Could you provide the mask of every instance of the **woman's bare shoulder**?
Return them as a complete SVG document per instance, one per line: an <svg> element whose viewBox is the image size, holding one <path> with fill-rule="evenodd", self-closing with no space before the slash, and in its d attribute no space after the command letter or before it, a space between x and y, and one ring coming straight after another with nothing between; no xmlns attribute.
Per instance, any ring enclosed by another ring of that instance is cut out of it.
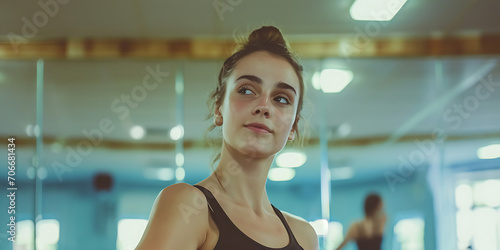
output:
<svg viewBox="0 0 500 250"><path fill-rule="evenodd" d="M178 183L166 187L161 190L158 196L159 199L176 199L187 200L192 199L199 196L204 197L203 193L197 188L189 184L185 183ZM205 201L207 200L205 199L201 199Z"/></svg>
<svg viewBox="0 0 500 250"><path fill-rule="evenodd" d="M309 222L304 219L300 217L284 211L281 211L283 214L293 233L299 244L306 250L314 250L318 249L318 238L316 233L314 229Z"/></svg>
<svg viewBox="0 0 500 250"><path fill-rule="evenodd" d="M202 192L195 187L185 183L178 183L164 188L159 193L153 206L146 230L137 249L196 249L204 242L208 225L208 210L206 200Z"/></svg>
<svg viewBox="0 0 500 250"><path fill-rule="evenodd" d="M157 198L157 202L166 206L174 207L182 217L189 225L192 219L203 219L201 217L208 215L208 208L207 201L203 193L197 188L189 184L185 183L178 183L166 187L160 191Z"/></svg>

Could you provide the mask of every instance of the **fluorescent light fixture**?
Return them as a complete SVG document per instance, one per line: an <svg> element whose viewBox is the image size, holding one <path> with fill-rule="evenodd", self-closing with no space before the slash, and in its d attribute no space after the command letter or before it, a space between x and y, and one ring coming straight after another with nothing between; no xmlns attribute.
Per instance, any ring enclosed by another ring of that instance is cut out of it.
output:
<svg viewBox="0 0 500 250"><path fill-rule="evenodd" d="M176 166L181 167L184 165L184 155L181 153L177 153L175 158Z"/></svg>
<svg viewBox="0 0 500 250"><path fill-rule="evenodd" d="M276 165L280 167L284 167L293 168L302 166L306 161L307 160L307 156L302 152L285 152L279 154L276 159Z"/></svg>
<svg viewBox="0 0 500 250"><path fill-rule="evenodd" d="M34 131L34 126L32 124L28 124L25 129L25 132L28 137L32 137L34 136L33 129Z"/></svg>
<svg viewBox="0 0 500 250"><path fill-rule="evenodd" d="M32 166L33 167L29 167L26 171L27 177L31 180L33 180L35 178L35 174L36 168Z"/></svg>
<svg viewBox="0 0 500 250"><path fill-rule="evenodd" d="M500 144L493 144L491 145L479 148L477 151L477 157L480 159L491 159L500 158Z"/></svg>
<svg viewBox="0 0 500 250"><path fill-rule="evenodd" d="M173 140L178 140L182 138L184 134L184 129L182 125L178 125L174 127L170 130L170 138Z"/></svg>
<svg viewBox="0 0 500 250"><path fill-rule="evenodd" d="M348 136L349 135L351 131L351 127L350 124L345 122L346 123L342 123L337 129L337 134L341 137L343 138Z"/></svg>
<svg viewBox="0 0 500 250"><path fill-rule="evenodd" d="M311 81L312 81L312 85L314 89L319 90L321 89L320 80L320 72L316 71L313 75Z"/></svg>
<svg viewBox="0 0 500 250"><path fill-rule="evenodd" d="M353 20L367 21L389 21L393 19L393 18L407 1L408 0L355 0L350 9L350 14Z"/></svg>
<svg viewBox="0 0 500 250"><path fill-rule="evenodd" d="M354 170L350 167L339 167L341 168L336 168L330 169L331 175L331 179L334 180L340 180L349 179L353 177L354 175Z"/></svg>
<svg viewBox="0 0 500 250"><path fill-rule="evenodd" d="M37 173L39 179L43 180L47 178L47 172L46 168L42 167L37 167L38 170Z"/></svg>
<svg viewBox="0 0 500 250"><path fill-rule="evenodd" d="M340 92L351 82L353 78L353 74L351 71L338 69L325 69L321 71L320 80L320 86L322 91L326 93L336 93Z"/></svg>
<svg viewBox="0 0 500 250"><path fill-rule="evenodd" d="M174 170L171 168L147 168L145 171L144 176L149 179L156 180L169 181L174 179Z"/></svg>
<svg viewBox="0 0 500 250"><path fill-rule="evenodd" d="M177 180L182 181L185 177L185 171L183 167L177 167L175 174Z"/></svg>
<svg viewBox="0 0 500 250"><path fill-rule="evenodd" d="M141 126L135 125L137 126L133 126L130 130L130 135L133 139L137 140L142 139L145 135L145 129Z"/></svg>
<svg viewBox="0 0 500 250"><path fill-rule="evenodd" d="M50 146L50 150L55 153L59 153L63 151L64 147L65 146L61 143L56 141L57 142L52 143Z"/></svg>
<svg viewBox="0 0 500 250"><path fill-rule="evenodd" d="M293 179L295 175L295 171L294 169L286 168L274 168L270 169L268 177L271 181L287 181Z"/></svg>
<svg viewBox="0 0 500 250"><path fill-rule="evenodd" d="M319 219L308 223L313 227L313 228L318 236L324 236L328 234L328 227L329 225L327 220L325 219Z"/></svg>
<svg viewBox="0 0 500 250"><path fill-rule="evenodd" d="M33 134L35 137L39 137L40 135L40 126L37 124L35 124L33 128Z"/></svg>

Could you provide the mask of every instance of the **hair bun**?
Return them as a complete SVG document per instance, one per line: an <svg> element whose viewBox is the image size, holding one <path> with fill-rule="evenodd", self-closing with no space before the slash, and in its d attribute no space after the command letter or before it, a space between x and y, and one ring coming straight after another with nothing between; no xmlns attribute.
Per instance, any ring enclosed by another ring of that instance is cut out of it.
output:
<svg viewBox="0 0 500 250"><path fill-rule="evenodd" d="M287 43L283 37L281 31L277 28L273 26L264 26L260 28L256 30L255 30L249 35L248 40L244 47L250 47L262 45L279 45L285 48L288 48Z"/></svg>

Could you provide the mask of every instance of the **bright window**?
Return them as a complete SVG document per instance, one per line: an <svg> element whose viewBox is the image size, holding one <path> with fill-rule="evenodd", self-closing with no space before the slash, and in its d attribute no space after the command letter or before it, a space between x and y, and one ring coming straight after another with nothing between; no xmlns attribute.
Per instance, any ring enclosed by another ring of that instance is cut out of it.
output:
<svg viewBox="0 0 500 250"><path fill-rule="evenodd" d="M477 208L473 210L474 216L474 221L473 246L474 249L491 250L498 250L497 246L496 231L497 221L495 218L497 214L495 210L491 208L481 207L483 208Z"/></svg>
<svg viewBox="0 0 500 250"><path fill-rule="evenodd" d="M147 220L143 219L121 219L118 223L117 250L134 250L138 244L142 236L147 225Z"/></svg>
<svg viewBox="0 0 500 250"><path fill-rule="evenodd" d="M394 232L399 248L396 247L395 249L408 250L424 250L424 223L423 219L419 218L409 218L407 219L403 219L397 222L394 228Z"/></svg>
<svg viewBox="0 0 500 250"><path fill-rule="evenodd" d="M330 222L329 223L329 228L327 236L327 245L326 249L336 249L342 242L344 238L343 233L343 227L341 223L336 221L332 221Z"/></svg>
<svg viewBox="0 0 500 250"><path fill-rule="evenodd" d="M34 249L33 242L34 236L33 238L34 230L34 225L33 221L29 220L21 220L23 221L18 221L16 224L16 240L13 244L13 249L16 250L32 250Z"/></svg>
<svg viewBox="0 0 500 250"><path fill-rule="evenodd" d="M319 219L308 223L313 227L318 237L319 236L324 236L328 234L328 229L329 231L328 225L328 221L325 219Z"/></svg>
<svg viewBox="0 0 500 250"><path fill-rule="evenodd" d="M467 249L472 239L474 231L474 219L472 210L459 210L456 215L456 224L458 244L458 248L461 249Z"/></svg>
<svg viewBox="0 0 500 250"><path fill-rule="evenodd" d="M458 249L465 250L470 246L474 249L495 250L500 250L500 179L488 179L490 180L475 181L472 185L464 184L458 185L455 190L455 197L457 209L456 215L457 235L457 241Z"/></svg>
<svg viewBox="0 0 500 250"><path fill-rule="evenodd" d="M54 219L47 219L41 220L37 223L37 250L56 250L59 239L59 232L60 226L58 220ZM34 225L33 220L25 220L17 222L16 233L16 242L14 242L13 247L14 250L30 250L34 249L33 243Z"/></svg>
<svg viewBox="0 0 500 250"><path fill-rule="evenodd" d="M500 206L500 180L496 179L489 179L491 180L479 181L474 183L473 187L473 191L474 201L475 205L480 206L496 207Z"/></svg>
<svg viewBox="0 0 500 250"><path fill-rule="evenodd" d="M497 229L497 242L499 247L500 245L500 209L498 209L497 212L497 226L498 224Z"/></svg>
<svg viewBox="0 0 500 250"><path fill-rule="evenodd" d="M455 200L457 208L462 209L470 209L473 205L473 192L471 186L466 184L461 184L456 187L455 192Z"/></svg>

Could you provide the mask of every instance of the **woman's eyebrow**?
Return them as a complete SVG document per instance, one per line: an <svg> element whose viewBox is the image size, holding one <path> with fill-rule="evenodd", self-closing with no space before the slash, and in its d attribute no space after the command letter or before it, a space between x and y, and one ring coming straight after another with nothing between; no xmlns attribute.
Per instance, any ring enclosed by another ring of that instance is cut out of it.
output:
<svg viewBox="0 0 500 250"><path fill-rule="evenodd" d="M261 84L262 84L262 79L254 75L243 75L239 77L235 80L237 81L241 79L247 79L254 82Z"/></svg>
<svg viewBox="0 0 500 250"><path fill-rule="evenodd" d="M259 84L262 84L262 79L257 76L253 75L243 75L239 77L235 80L237 81L241 79L246 79ZM277 88L286 89L292 90L295 94L296 95L297 93L295 89L290 85L284 82L281 82L281 81L277 83Z"/></svg>
<svg viewBox="0 0 500 250"><path fill-rule="evenodd" d="M297 94L297 93L295 89L290 85L284 82L279 82L277 85L278 88L285 89L289 89L293 91L296 96Z"/></svg>

